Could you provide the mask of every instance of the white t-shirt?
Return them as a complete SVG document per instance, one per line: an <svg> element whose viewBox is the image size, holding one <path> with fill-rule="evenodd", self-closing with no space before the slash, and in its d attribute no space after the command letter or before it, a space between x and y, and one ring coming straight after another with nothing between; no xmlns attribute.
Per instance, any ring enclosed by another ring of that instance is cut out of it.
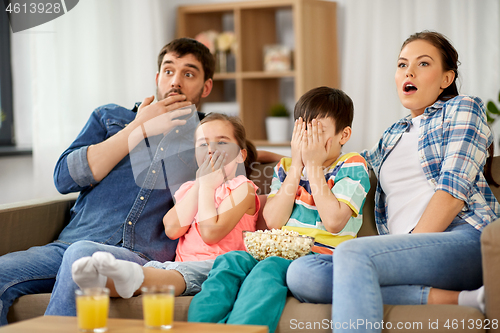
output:
<svg viewBox="0 0 500 333"><path fill-rule="evenodd" d="M403 134L400 140L388 156L382 166L380 172L380 182L386 197L388 219L387 223L390 234L402 234L409 233L417 224L435 191L433 187L427 180L422 169L418 154L418 143L421 115L412 119L412 124L409 131Z"/></svg>

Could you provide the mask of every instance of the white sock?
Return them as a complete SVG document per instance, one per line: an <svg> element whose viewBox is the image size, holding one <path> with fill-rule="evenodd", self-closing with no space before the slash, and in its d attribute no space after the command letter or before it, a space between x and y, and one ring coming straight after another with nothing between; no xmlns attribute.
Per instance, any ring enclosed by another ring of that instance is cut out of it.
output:
<svg viewBox="0 0 500 333"><path fill-rule="evenodd" d="M81 288L101 287L105 287L107 279L107 277L100 274L95 267L93 263L92 257L86 256L88 257L83 257L75 261L72 265L72 275L73 279L77 285Z"/></svg>
<svg viewBox="0 0 500 333"><path fill-rule="evenodd" d="M461 305L474 307L484 313L485 311L484 289L484 285L478 289L469 291L465 290L459 293L458 304Z"/></svg>
<svg viewBox="0 0 500 333"><path fill-rule="evenodd" d="M114 285L117 292L121 297L126 298L132 297L134 293L142 284L144 280L144 275L142 266L133 262L122 260L117 260L111 253L105 252L95 252L92 257L92 260L99 274L106 276L114 281Z"/></svg>

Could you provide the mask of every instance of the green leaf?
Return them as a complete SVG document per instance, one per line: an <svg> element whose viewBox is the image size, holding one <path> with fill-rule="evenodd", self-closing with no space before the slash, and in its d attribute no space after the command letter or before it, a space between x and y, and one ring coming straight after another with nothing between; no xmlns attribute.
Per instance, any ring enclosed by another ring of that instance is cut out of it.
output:
<svg viewBox="0 0 500 333"><path fill-rule="evenodd" d="M490 114L500 115L500 112L496 105L491 101L489 101L486 107L488 112L492 113Z"/></svg>
<svg viewBox="0 0 500 333"><path fill-rule="evenodd" d="M271 106L270 111L270 116L273 117L288 117L289 115L288 111L285 105L281 103L279 103Z"/></svg>
<svg viewBox="0 0 500 333"><path fill-rule="evenodd" d="M492 118L488 113L486 114L487 118L487 123L492 124L495 122L495 118Z"/></svg>

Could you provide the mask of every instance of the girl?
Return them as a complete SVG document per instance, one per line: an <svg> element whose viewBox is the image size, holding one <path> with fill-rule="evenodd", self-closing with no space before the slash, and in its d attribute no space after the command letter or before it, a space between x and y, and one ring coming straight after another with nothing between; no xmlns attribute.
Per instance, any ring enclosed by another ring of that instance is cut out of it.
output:
<svg viewBox="0 0 500 333"><path fill-rule="evenodd" d="M333 323L337 332L349 331L351 322L362 320L376 325L363 327L363 331L379 333L383 316L383 304L459 304L481 306L476 297L480 290L459 292L479 288L482 283L480 237L483 227L500 217L500 208L486 181L491 179L487 160L488 148L492 156L492 134L487 124L483 102L478 97L458 95L457 80L458 54L448 40L440 33L425 31L411 36L403 43L397 64L395 79L399 97L403 106L410 110L410 115L398 121L385 131L379 143L372 149L361 153L377 176L378 182L375 199L375 214L379 234L391 236L358 238L341 244L330 258L323 257L314 262L298 261L290 266L288 280L290 289L305 301L321 297L309 290L304 294L297 285L298 277L308 278L308 274L300 274L299 269L318 275L326 267L323 277L330 280L333 264Z"/></svg>
<svg viewBox="0 0 500 333"><path fill-rule="evenodd" d="M306 92L295 105L294 114L296 120L291 140L292 158L284 158L275 166L270 193L263 212L268 228L294 230L303 235L315 237L316 243L312 250L318 253L332 253L332 249L342 242L355 237L362 224L362 208L370 186L366 163L360 155L355 153L342 154L341 148L350 139L354 108L351 98L340 90L327 87L317 87ZM274 255L259 262L245 251L232 251L217 258L209 277L204 283L202 291L193 298L189 308L188 321L236 324L267 325L270 333L275 332L288 295L286 280L287 269L292 261ZM316 288L316 284L302 287Z"/></svg>
<svg viewBox="0 0 500 333"><path fill-rule="evenodd" d="M141 287L165 284L175 285L175 295L193 295L200 291L201 285L206 278L217 256L232 250L244 250L242 230L255 230L260 204L255 184L243 175L237 176L238 166L244 163L248 168L254 160L256 153L253 144L245 139L245 130L238 118L212 112L201 121L195 132L196 159L199 166L195 180L183 184L175 194L176 205L164 216L163 222L167 236L172 239L179 239L175 262L149 262L144 267L132 262L115 259L112 254L105 252L95 252L92 257L84 257L74 262L72 269L73 279L81 288L107 285L111 292L110 296L128 298L139 292Z"/></svg>

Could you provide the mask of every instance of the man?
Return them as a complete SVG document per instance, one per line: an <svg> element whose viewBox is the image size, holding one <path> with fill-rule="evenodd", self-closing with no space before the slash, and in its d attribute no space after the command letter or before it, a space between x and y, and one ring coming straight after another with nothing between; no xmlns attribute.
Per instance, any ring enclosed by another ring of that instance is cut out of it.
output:
<svg viewBox="0 0 500 333"><path fill-rule="evenodd" d="M158 63L156 104L152 95L131 110L113 104L102 106L95 110L77 138L61 156L55 167L54 178L57 189L62 193L81 192L71 212L71 220L55 242L47 245L5 255L0 258L0 325L7 325L7 312L15 299L26 294L53 292L46 314L75 315L74 291L77 287L71 277L71 266L74 261L97 251L108 251L117 258L136 262L142 265L151 260L165 261L174 259L176 242L167 238L163 229L162 218L173 205L173 195L169 183L180 183L195 175L196 167L193 154L189 150L193 146L193 135L197 117L193 115L187 119L179 119L189 115L189 110L176 110L191 105L198 105L201 99L209 95L213 86L214 58L206 47L193 39L181 38L166 45L159 54ZM141 150L151 153L146 163L132 163L134 152L140 155Z"/></svg>

